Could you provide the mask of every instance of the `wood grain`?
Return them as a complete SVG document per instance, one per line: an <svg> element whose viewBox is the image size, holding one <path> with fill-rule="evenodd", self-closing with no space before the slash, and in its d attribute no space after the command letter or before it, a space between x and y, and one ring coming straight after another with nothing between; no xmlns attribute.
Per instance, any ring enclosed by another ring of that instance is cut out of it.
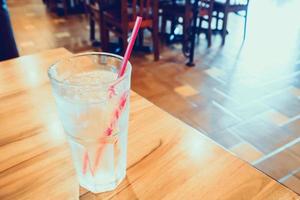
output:
<svg viewBox="0 0 300 200"><path fill-rule="evenodd" d="M257 199L280 199L284 200L293 199L300 199L296 194L226 151L206 137L194 129L168 114L133 92L131 98L130 125L128 143L128 166L127 177L115 191L95 195L79 188L72 165L70 153L59 120L46 73L47 67L56 60L71 54L63 49L57 49L0 63L0 132L0 199L79 199L87 200L92 199L218 199L226 200Z"/></svg>

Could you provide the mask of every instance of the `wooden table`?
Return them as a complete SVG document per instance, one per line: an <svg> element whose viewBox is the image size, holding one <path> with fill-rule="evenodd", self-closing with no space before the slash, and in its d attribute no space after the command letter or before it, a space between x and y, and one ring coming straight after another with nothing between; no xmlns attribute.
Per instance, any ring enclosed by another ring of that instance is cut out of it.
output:
<svg viewBox="0 0 300 200"><path fill-rule="evenodd" d="M167 199L240 200L246 199L279 200L300 199L296 194L226 151L209 139L194 129L168 114L132 91L129 140L127 177L115 191L94 195L83 189L79 189L73 168L69 149L60 123L46 72L49 65L60 58L70 55L65 49L55 49L38 54L7 61L0 63L0 199L36 199L40 200L49 199L61 200L70 199L81 199L85 200L96 199Z"/></svg>

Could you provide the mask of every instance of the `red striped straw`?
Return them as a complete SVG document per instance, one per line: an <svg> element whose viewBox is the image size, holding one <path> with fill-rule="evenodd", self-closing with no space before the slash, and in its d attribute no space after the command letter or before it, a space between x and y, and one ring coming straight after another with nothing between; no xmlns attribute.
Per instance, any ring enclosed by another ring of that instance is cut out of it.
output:
<svg viewBox="0 0 300 200"><path fill-rule="evenodd" d="M131 54L136 38L138 34L139 29L142 21L142 17L137 16L135 23L130 40L125 53L121 66L121 69L119 70L118 77L119 78L123 76L126 70L127 64ZM93 175L96 169L99 164L99 161L103 151L104 147L102 148L98 148L96 155L95 163L93 168L91 171L92 175ZM84 155L83 172L83 174L85 174L87 170L89 162L89 158L87 150ZM112 93L108 96L110 96L110 99L114 93L114 89L115 88L111 87L109 93ZM112 129L110 132L106 131L104 132L104 136L110 136L112 131ZM116 120L120 117L119 116L112 118L112 122L109 124L113 124L115 123L114 120ZM116 110L117 112L119 108L123 102L121 100L120 102L120 106L119 104ZM110 127L106 130L110 130L112 128Z"/></svg>

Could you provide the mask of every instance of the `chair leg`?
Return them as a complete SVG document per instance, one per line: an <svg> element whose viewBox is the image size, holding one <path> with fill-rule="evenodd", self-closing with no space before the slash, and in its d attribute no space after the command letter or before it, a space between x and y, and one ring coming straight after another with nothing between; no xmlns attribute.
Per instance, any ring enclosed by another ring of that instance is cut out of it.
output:
<svg viewBox="0 0 300 200"><path fill-rule="evenodd" d="M68 13L68 5L67 0L63 0L64 14L65 17L67 17Z"/></svg>
<svg viewBox="0 0 300 200"><path fill-rule="evenodd" d="M182 43L184 50L185 48L186 47L188 42L189 30L188 31L189 27L190 20L188 16L189 15L186 15L183 20L184 20L183 23L183 38Z"/></svg>
<svg viewBox="0 0 300 200"><path fill-rule="evenodd" d="M227 31L227 25L228 13L225 9L223 18L222 33L222 45L226 44L225 43Z"/></svg>
<svg viewBox="0 0 300 200"><path fill-rule="evenodd" d="M216 15L216 24L215 27L216 25L216 30L218 30L219 26L219 12L217 12Z"/></svg>
<svg viewBox="0 0 300 200"><path fill-rule="evenodd" d="M202 24L204 20L203 19L200 15L199 17L197 17L196 23L196 27L195 32L196 30L195 35L196 33L195 37L195 41L198 40L198 42L200 38L199 37L202 32ZM207 33L205 33L206 35L207 38Z"/></svg>
<svg viewBox="0 0 300 200"><path fill-rule="evenodd" d="M171 35L175 33L176 23L177 25L176 20L177 20L176 17L173 17L171 21L170 34Z"/></svg>
<svg viewBox="0 0 300 200"><path fill-rule="evenodd" d="M244 18L244 32L243 39L244 41L246 37L247 27L247 16L248 12L246 9L245 13L246 11Z"/></svg>
<svg viewBox="0 0 300 200"><path fill-rule="evenodd" d="M164 38L166 31L166 21L167 21L165 16L163 14L162 19L161 30L161 34Z"/></svg>
<svg viewBox="0 0 300 200"><path fill-rule="evenodd" d="M138 39L139 40L138 43L140 47L143 47L144 35L144 30L140 30L139 32Z"/></svg>
<svg viewBox="0 0 300 200"><path fill-rule="evenodd" d="M92 18L92 17L91 15L89 20L90 30L90 40L93 41L95 40L95 22Z"/></svg>
<svg viewBox="0 0 300 200"><path fill-rule="evenodd" d="M45 4L47 9L49 9L49 0L44 0L44 4Z"/></svg>
<svg viewBox="0 0 300 200"><path fill-rule="evenodd" d="M103 35L107 34L108 35L104 36L104 38L107 37L109 41L109 33L105 33L105 28L103 19L103 15L100 14L100 19L98 21L100 31L99 32L100 36L99 34L100 38L99 36L100 40L100 42L103 43Z"/></svg>
<svg viewBox="0 0 300 200"><path fill-rule="evenodd" d="M157 61L159 60L159 37L158 28L159 30L158 24L156 23L152 23L155 24L156 24L158 25L156 25L153 27L152 36L153 46L154 56L154 60Z"/></svg>
<svg viewBox="0 0 300 200"><path fill-rule="evenodd" d="M212 38L212 30L211 26L212 16L209 16L208 23L208 28L207 33L206 37L207 35L208 47L211 47L211 44L212 40L211 42Z"/></svg>
<svg viewBox="0 0 300 200"><path fill-rule="evenodd" d="M128 31L126 30L121 30L123 31L121 39L122 41L122 55L125 55L126 49L128 45L128 40L127 42L128 37L127 39L128 35Z"/></svg>
<svg viewBox="0 0 300 200"><path fill-rule="evenodd" d="M107 28L105 23L103 23L101 29L101 37L102 51L108 52L109 48L108 50L109 40L109 32L108 28Z"/></svg>
<svg viewBox="0 0 300 200"><path fill-rule="evenodd" d="M118 39L118 44L122 49L123 47L122 48L123 45L123 40L120 36Z"/></svg>
<svg viewBox="0 0 300 200"><path fill-rule="evenodd" d="M51 13L53 11L55 7L54 4L53 0L48 0L47 2L49 10Z"/></svg>

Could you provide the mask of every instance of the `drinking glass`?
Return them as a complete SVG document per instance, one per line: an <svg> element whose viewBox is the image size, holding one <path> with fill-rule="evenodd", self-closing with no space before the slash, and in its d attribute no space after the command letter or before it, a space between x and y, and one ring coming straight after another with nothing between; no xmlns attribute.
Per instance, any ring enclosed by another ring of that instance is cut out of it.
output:
<svg viewBox="0 0 300 200"><path fill-rule="evenodd" d="M50 67L48 72L57 106L59 115L70 145L72 157L80 185L93 193L108 191L115 189L124 178L126 174L127 141L129 110L129 102L131 71L131 64L128 62L124 75L118 78L118 74L123 58L117 55L106 53L100 53L92 52L76 55L59 61Z"/></svg>

